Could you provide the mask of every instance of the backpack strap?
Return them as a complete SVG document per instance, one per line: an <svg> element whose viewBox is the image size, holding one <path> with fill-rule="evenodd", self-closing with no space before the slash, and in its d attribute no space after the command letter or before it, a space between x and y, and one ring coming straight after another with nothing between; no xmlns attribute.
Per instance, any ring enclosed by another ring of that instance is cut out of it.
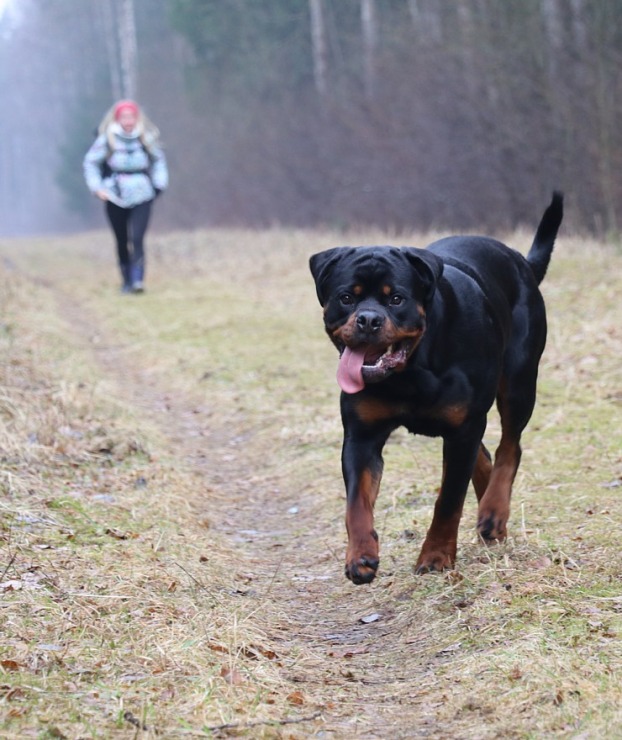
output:
<svg viewBox="0 0 622 740"><path fill-rule="evenodd" d="M141 148L146 154L149 160L149 168L145 169L123 171L124 174L134 174L139 173L147 175L151 181L150 170L151 165L155 162L155 158L145 141L142 133L138 138ZM102 178L111 176L116 173L109 165L108 161L114 152L114 149L108 136L106 138L106 156L101 166Z"/></svg>

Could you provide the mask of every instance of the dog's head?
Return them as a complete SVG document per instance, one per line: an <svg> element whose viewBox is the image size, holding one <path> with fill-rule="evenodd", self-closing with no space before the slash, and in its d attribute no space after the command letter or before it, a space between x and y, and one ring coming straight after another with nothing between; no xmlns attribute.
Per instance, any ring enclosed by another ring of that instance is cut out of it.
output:
<svg viewBox="0 0 622 740"><path fill-rule="evenodd" d="M313 255L310 260L310 268L315 281L318 298L324 309L324 320L327 333L340 352L340 361L337 377L340 386L345 393L359 393L367 383L380 382L393 373L402 371L426 330L426 312L443 270L443 264L440 258L421 249L405 247L338 247Z"/></svg>

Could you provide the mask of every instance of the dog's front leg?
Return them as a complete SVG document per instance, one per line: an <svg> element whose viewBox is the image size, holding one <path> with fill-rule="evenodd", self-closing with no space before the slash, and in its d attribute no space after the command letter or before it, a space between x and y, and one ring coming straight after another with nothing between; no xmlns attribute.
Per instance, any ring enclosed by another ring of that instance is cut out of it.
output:
<svg viewBox="0 0 622 740"><path fill-rule="evenodd" d="M346 515L346 526L348 537L345 572L347 577L355 584L369 583L374 579L379 563L379 552L378 537L374 527L374 506L378 493L383 469L382 450L387 435L377 437L365 435L360 437L346 431L342 455L342 467L347 496Z"/></svg>
<svg viewBox="0 0 622 740"><path fill-rule="evenodd" d="M415 567L416 573L420 574L435 571L441 571L454 565L456 557L457 547L458 529L469 481L473 472L485 426L485 420L483 424L472 425L449 437L445 438L443 446L443 478L440 491L435 506L432 523L428 531Z"/></svg>

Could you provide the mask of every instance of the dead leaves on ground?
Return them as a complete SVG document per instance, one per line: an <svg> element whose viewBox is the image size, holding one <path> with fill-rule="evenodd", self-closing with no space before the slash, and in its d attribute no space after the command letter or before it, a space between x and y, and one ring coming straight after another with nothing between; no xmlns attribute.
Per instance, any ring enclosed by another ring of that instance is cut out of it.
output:
<svg viewBox="0 0 622 740"><path fill-rule="evenodd" d="M254 661L258 661L264 658L270 661L276 661L277 666L283 665L277 660L278 656L273 650L254 645L244 646L236 648L213 642L209 642L207 646L212 651L230 656L234 662L221 667L219 675L227 683L233 685L239 685L244 683L245 679L244 675L235 664L235 660L239 658L244 658Z"/></svg>

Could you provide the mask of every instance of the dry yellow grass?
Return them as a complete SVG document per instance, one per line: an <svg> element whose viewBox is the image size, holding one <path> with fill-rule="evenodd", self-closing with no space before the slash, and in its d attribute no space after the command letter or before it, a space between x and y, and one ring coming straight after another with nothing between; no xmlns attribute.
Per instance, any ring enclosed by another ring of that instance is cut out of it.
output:
<svg viewBox="0 0 622 740"><path fill-rule="evenodd" d="M311 252L337 243L390 242L388 236L274 231L212 231L151 237L148 291L143 297L119 296L112 249L107 233L0 242L0 512L0 616L4 628L0 656L1 737L207 737L212 736L378 738L612 737L622 733L622 589L619 523L622 518L622 376L622 260L612 247L561 237L543 289L549 306L550 339L541 368L539 404L524 439L524 461L516 483L509 542L487 550L475 538L473 500L464 512L457 570L442 576L414 577L411 567L430 519L440 468L439 443L396 433L386 450L386 472L377 509L381 548L381 575L371 587L354 587L343 577L343 497L339 466L340 429L334 351L325 337L306 261ZM532 235L519 234L508 241L524 250ZM488 434L493 448L498 429L493 415ZM424 244L429 238L400 238L398 242Z"/></svg>

